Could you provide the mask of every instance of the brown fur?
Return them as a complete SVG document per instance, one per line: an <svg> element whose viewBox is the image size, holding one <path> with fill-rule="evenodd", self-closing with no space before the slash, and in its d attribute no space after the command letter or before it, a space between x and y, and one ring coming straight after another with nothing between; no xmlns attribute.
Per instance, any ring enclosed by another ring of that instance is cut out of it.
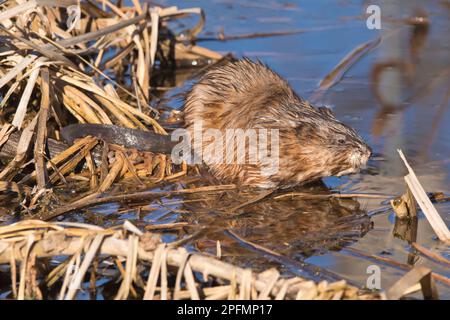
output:
<svg viewBox="0 0 450 320"><path fill-rule="evenodd" d="M208 164L212 174L222 181L266 188L281 187L288 187L319 179L326 176L339 175L355 172L365 163L370 155L370 149L357 134L354 130L338 121L328 109L313 107L298 96L284 79L261 63L244 59L210 70L202 76L187 95L184 110L186 126L192 137L194 122L203 120L203 131L213 127L224 132L226 128L238 129L276 128L280 130L279 171L271 176L262 176L260 169L261 163L253 164ZM207 147L209 143L203 143L203 149Z"/></svg>

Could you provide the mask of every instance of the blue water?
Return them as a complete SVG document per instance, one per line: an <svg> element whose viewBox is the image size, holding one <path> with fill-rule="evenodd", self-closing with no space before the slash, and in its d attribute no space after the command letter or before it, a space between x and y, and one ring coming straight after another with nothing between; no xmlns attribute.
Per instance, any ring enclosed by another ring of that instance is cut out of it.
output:
<svg viewBox="0 0 450 320"><path fill-rule="evenodd" d="M381 6L382 30L368 30L364 16L367 1L161 1L165 5L177 5L182 8L199 6L205 10L207 19L205 28L199 36L211 37L223 31L225 35L236 35L253 33L305 29L304 33L286 36L228 41L210 41L197 43L224 54L230 52L239 57L244 56L263 61L288 80L301 97L309 98L317 87L319 82L345 55L358 46L379 36L385 37L381 45L356 63L338 84L329 90L316 104L331 106L339 119L357 129L383 161L372 161L370 165L375 169L376 175L362 174L339 178L331 178L324 180L329 187L346 192L379 192L400 196L405 190L403 175L407 172L396 151L401 148L427 191L450 193L450 107L448 98L450 83L450 54L448 36L450 31L449 10L441 1L370 1ZM393 236L394 215L391 211L373 218L375 228L353 246L368 253L377 254L389 253L389 258L408 264L408 255L411 251L408 243ZM309 262L325 267L365 286L367 266L374 263L338 252L308 258ZM417 9L427 13L430 23L429 29L417 54L411 54L412 28L400 20L414 15ZM372 73L374 65L393 60L410 62L414 69L409 80L397 69L385 69L378 87L384 102L380 101L374 94ZM423 218L419 221L417 242L445 256L449 257L449 247L438 242L428 222ZM382 265L382 287L388 289L404 272ZM450 277L450 270L416 255L415 265L425 265L442 274ZM437 208L445 222L450 225L450 205L438 203ZM359 200L368 211L382 207L379 200ZM441 292L446 298L450 297L448 288L442 287ZM195 18L183 20L186 25L195 23ZM399 30L391 36L387 35L393 30ZM386 102L393 102L393 107L389 108Z"/></svg>

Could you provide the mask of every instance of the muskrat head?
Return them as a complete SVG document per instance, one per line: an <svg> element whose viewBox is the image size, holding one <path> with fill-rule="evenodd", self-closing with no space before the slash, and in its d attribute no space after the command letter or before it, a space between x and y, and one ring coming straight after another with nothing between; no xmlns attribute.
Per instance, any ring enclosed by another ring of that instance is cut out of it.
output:
<svg viewBox="0 0 450 320"><path fill-rule="evenodd" d="M309 178L307 179L329 176L340 176L352 173L358 172L361 167L366 164L371 154L371 149L353 129L337 120L330 110L324 106L320 108L302 109L297 117L299 120L296 126L296 134L298 146L298 150L300 150L300 159L305 167L308 177L298 177L298 179Z"/></svg>

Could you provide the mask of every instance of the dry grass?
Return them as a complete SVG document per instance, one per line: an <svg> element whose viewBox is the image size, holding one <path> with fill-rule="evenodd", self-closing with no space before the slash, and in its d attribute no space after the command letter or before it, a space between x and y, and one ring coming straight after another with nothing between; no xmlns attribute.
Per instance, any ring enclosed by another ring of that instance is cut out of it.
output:
<svg viewBox="0 0 450 320"><path fill-rule="evenodd" d="M72 181L90 181L90 194L92 198L110 189L115 182L124 179L133 179L141 184L143 178L153 184L182 176L188 171L186 165L174 166L166 156L129 150L109 145L109 160L99 165L93 159L93 151L100 142L87 136L52 158L45 150L50 140L58 140L60 128L72 123L116 124L125 127L149 130L165 135L166 131L158 122L159 112L150 106L153 89L150 83L155 72L193 61L198 65L204 65L220 59L221 55L190 43L190 40L200 32L204 23L204 14L200 8L179 9L175 7L150 7L136 1L129 7L106 0L82 2L76 1L21 1L7 0L0 5L0 35L2 43L0 54L0 94L2 98L0 106L0 148L11 142L13 136L19 134L11 160L0 171L0 181L5 187L4 191L15 191L10 188L14 183L31 188L32 192L22 193L19 211L35 214L47 209L41 206L42 200L52 187ZM190 15L199 15L198 24L176 35L169 27L170 22ZM69 14L77 11L81 12L79 19ZM81 165L85 167L81 172L73 173Z"/></svg>
<svg viewBox="0 0 450 320"><path fill-rule="evenodd" d="M383 299L384 295L362 291L357 288L347 284L344 280L331 283L324 281L317 283L299 277L285 278L275 269L270 269L260 273L234 266L212 257L194 253L189 253L183 248L174 248L162 243L158 235L147 232L143 233L129 222L115 228L107 229L79 223L50 223L37 220L28 220L0 228L0 264L10 264L12 286L11 291L12 296L19 299L31 298L36 299L42 298L41 289L58 286L60 299L74 299L81 288L88 289L89 278L92 282L98 277L105 277L95 270L110 268L116 264L120 273L113 278L121 280L114 299L126 299L130 297L142 299L315 299L322 300L339 299ZM65 260L55 265L47 265L45 274L41 274L38 262L57 256L66 256ZM17 263L21 264L18 280L15 272Z"/></svg>

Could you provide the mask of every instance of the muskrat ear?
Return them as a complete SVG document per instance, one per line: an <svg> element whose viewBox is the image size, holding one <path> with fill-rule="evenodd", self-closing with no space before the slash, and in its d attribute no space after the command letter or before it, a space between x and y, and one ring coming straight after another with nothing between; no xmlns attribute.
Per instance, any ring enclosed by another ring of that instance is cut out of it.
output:
<svg viewBox="0 0 450 320"><path fill-rule="evenodd" d="M325 115L330 117L335 118L335 116L331 109L327 107L317 107L318 111Z"/></svg>

